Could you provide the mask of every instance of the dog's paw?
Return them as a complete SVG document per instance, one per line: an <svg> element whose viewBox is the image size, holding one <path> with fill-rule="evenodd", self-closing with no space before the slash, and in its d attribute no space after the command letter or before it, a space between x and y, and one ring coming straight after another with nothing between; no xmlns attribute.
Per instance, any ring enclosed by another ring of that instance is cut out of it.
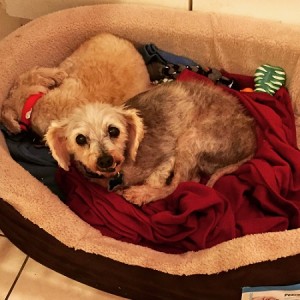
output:
<svg viewBox="0 0 300 300"><path fill-rule="evenodd" d="M44 70L39 74L38 75L38 84L39 84L48 88L51 89L55 88L61 85L63 81L68 75L66 72L57 68L52 68L54 69Z"/></svg>
<svg viewBox="0 0 300 300"><path fill-rule="evenodd" d="M121 195L128 201L136 205L141 206L152 201L151 196L148 191L144 186L133 186L126 189L119 193Z"/></svg>
<svg viewBox="0 0 300 300"><path fill-rule="evenodd" d="M64 79L68 77L68 74L64 71L58 68L55 68L53 72L54 72L53 77L54 81L55 79L56 85L57 86L61 85L64 80Z"/></svg>
<svg viewBox="0 0 300 300"><path fill-rule="evenodd" d="M17 134L21 132L21 128L19 123L17 119L17 115L15 111L10 107L3 105L2 111L0 119L2 124L4 125L9 132L13 134Z"/></svg>
<svg viewBox="0 0 300 300"><path fill-rule="evenodd" d="M30 85L38 85L44 87L48 89L52 89L57 87L61 85L63 81L68 75L66 72L59 68L53 68L37 67L27 73L27 76L24 77L24 80L26 80L26 83Z"/></svg>

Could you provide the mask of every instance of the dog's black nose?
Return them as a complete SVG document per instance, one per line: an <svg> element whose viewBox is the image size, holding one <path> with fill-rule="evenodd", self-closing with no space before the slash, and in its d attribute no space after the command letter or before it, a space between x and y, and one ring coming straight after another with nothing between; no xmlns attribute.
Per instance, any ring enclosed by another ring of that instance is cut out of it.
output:
<svg viewBox="0 0 300 300"><path fill-rule="evenodd" d="M108 168L112 166L114 161L113 157L110 155L106 155L99 157L97 160L97 165L101 168Z"/></svg>

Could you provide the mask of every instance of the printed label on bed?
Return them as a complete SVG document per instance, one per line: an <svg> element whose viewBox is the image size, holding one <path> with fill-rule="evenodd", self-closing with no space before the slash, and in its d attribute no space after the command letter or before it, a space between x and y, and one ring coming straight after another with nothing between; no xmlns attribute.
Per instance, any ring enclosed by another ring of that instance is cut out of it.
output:
<svg viewBox="0 0 300 300"><path fill-rule="evenodd" d="M282 286L272 286L250 287L244 287L242 290L242 296L241 300L300 300L300 284L294 284L296 285Z"/></svg>

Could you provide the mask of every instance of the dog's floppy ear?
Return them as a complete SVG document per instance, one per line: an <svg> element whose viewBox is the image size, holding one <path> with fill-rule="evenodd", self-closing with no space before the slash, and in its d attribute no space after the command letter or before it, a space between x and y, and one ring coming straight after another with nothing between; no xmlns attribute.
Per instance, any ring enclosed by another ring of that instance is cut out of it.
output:
<svg viewBox="0 0 300 300"><path fill-rule="evenodd" d="M128 128L128 137L127 148L129 156L133 161L135 160L138 148L140 143L144 136L144 126L142 118L138 116L138 111L135 109L125 109L124 112L124 116L125 116Z"/></svg>
<svg viewBox="0 0 300 300"><path fill-rule="evenodd" d="M16 134L21 132L21 128L19 123L18 120L18 114L12 107L5 105L2 106L1 118L1 122L11 133Z"/></svg>
<svg viewBox="0 0 300 300"><path fill-rule="evenodd" d="M67 171L69 170L70 162L70 157L66 144L66 137L65 132L67 124L68 124L67 121L63 119L58 121L53 121L49 127L47 132L45 135L45 140L49 147L51 151L53 157L58 163L60 167Z"/></svg>

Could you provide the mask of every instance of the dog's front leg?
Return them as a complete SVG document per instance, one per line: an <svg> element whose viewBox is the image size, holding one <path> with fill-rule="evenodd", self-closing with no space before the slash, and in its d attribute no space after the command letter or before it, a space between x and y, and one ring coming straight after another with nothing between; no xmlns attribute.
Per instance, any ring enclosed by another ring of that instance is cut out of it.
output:
<svg viewBox="0 0 300 300"><path fill-rule="evenodd" d="M199 180L199 176L196 175L198 169L198 157L201 150L202 144L197 142L191 143L197 136L198 133L192 128L183 135L177 140L176 151L174 155L158 167L148 178L143 185L137 186L132 186L123 191L123 196L129 201L138 205L141 205L153 201L167 197L174 192L180 182L184 181ZM173 174L172 178L169 176Z"/></svg>
<svg viewBox="0 0 300 300"><path fill-rule="evenodd" d="M175 157L171 157L156 168L152 173L145 181L142 185L134 185L127 188L119 193L124 196L125 199L134 204L139 205L145 204L156 200L161 199L172 193L175 189L172 183L174 178L173 177L173 172L175 161Z"/></svg>

